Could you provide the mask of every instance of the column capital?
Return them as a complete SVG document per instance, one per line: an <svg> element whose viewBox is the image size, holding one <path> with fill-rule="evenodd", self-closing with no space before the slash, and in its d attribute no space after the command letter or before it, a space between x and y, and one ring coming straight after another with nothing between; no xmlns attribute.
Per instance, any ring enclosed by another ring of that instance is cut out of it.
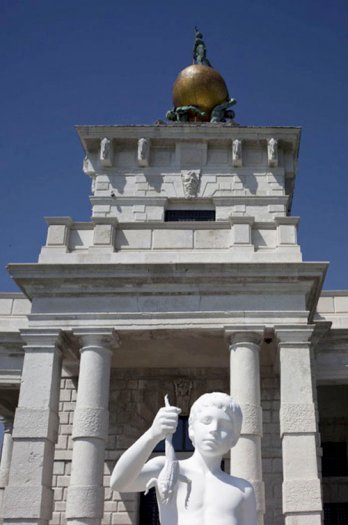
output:
<svg viewBox="0 0 348 525"><path fill-rule="evenodd" d="M84 328L78 328L73 332L80 342L81 346L81 350L86 347L93 346L93 347L97 346L106 348L112 350L120 346L120 338L118 334L115 330L111 328L97 327L93 327L89 328L88 327Z"/></svg>
<svg viewBox="0 0 348 525"><path fill-rule="evenodd" d="M310 344L315 326L315 325L279 325L274 327L274 332L277 338L279 345L283 347L287 346L292 347L292 346L297 347L303 344L307 346Z"/></svg>
<svg viewBox="0 0 348 525"><path fill-rule="evenodd" d="M254 344L260 346L263 340L265 327L261 326L249 326L245 325L243 326L238 326L225 328L225 335L228 339L230 347L236 345L245 343L249 343Z"/></svg>
<svg viewBox="0 0 348 525"><path fill-rule="evenodd" d="M60 351L64 346L64 340L65 336L63 331L61 329L49 328L51 329L39 328L31 328L29 329L20 329L20 335L23 340L25 344L24 349L29 351L31 347L37 350L46 350L47 348L54 347Z"/></svg>

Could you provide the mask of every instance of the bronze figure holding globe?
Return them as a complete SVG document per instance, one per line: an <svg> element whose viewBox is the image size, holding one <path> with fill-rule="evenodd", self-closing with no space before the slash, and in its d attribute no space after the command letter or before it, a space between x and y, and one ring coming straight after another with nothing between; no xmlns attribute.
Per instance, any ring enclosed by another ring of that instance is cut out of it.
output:
<svg viewBox="0 0 348 525"><path fill-rule="evenodd" d="M234 99L230 99L227 87L223 78L211 65L207 57L207 53L202 33L195 27L195 41L193 51L193 64L187 67L180 72L174 83L173 90L173 102L174 106L172 110L168 111L166 116L168 120L186 122L223 122L234 118L234 113L230 108L237 101Z"/></svg>

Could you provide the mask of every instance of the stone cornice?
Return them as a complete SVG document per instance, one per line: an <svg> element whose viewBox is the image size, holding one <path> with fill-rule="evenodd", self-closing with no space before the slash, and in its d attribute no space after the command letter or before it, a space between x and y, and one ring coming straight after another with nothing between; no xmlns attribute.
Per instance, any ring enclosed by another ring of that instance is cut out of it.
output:
<svg viewBox="0 0 348 525"><path fill-rule="evenodd" d="M193 263L191 264L135 264L131 266L123 264L17 264L8 265L10 273L18 285L29 298L46 297L53 293L57 296L71 296L80 297L92 294L113 294L117 293L128 294L144 294L148 293L171 294L203 293L224 295L234 293L248 294L252 293L278 295L292 293L305 295L306 309L310 311L310 320L314 312L327 268L327 263L237 263L205 264Z"/></svg>
<svg viewBox="0 0 348 525"><path fill-rule="evenodd" d="M136 140L140 138L154 139L181 140L232 140L236 138L243 140L267 140L274 135L279 140L293 144L297 157L301 132L301 128L297 127L270 127L234 126L220 123L216 125L206 124L201 124L197 125L191 124L177 123L179 124L172 124L141 126L135 125L123 126L109 125L111 126L99 125L84 126L82 125L75 126L83 147L86 152L95 150L96 145L95 141L100 142L106 135L109 139L130 140Z"/></svg>
<svg viewBox="0 0 348 525"><path fill-rule="evenodd" d="M207 199L195 199L195 204L197 203L210 201L217 205L223 206L224 205L228 206L237 205L241 203L251 204L256 203L259 205L282 204L287 206L289 199L289 195L234 195L232 194L227 196L213 196ZM117 202L124 204L136 204L145 202L150 205L165 205L168 201L172 201L170 197L156 196L122 196L117 195ZM102 196L94 195L89 197L92 205L102 204L115 204L115 198L112 196ZM178 202L183 202L183 199L178 199ZM286 216L286 218L290 218L290 216ZM45 218L48 220L51 218Z"/></svg>

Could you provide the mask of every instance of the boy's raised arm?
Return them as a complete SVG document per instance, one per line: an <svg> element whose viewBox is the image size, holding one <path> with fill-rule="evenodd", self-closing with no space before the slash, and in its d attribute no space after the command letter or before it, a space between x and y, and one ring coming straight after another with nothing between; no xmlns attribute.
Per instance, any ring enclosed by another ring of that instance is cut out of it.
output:
<svg viewBox="0 0 348 525"><path fill-rule="evenodd" d="M175 432L177 425L180 409L172 406L161 408L157 414L150 428L127 450L122 455L118 461L112 473L110 484L111 488L120 492L136 492L145 490L146 484L152 477L156 477L159 473L164 464L164 457L156 457L146 463L154 448L157 444L168 435Z"/></svg>

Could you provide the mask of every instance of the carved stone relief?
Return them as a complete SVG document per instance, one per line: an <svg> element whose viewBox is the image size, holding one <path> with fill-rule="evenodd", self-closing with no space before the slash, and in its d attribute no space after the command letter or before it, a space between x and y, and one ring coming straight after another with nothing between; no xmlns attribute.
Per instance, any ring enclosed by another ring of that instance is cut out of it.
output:
<svg viewBox="0 0 348 525"><path fill-rule="evenodd" d="M83 171L86 175L91 176L95 175L95 171L93 166L90 160L87 156L85 156L83 162L83 168L82 166Z"/></svg>
<svg viewBox="0 0 348 525"><path fill-rule="evenodd" d="M145 167L149 166L150 146L150 142L149 140L144 138L140 138L138 141L137 159L139 167L140 166Z"/></svg>
<svg viewBox="0 0 348 525"><path fill-rule="evenodd" d="M182 410L182 415L188 415L190 409L191 403L192 382L189 378L181 377L183 378L178 378L174 380L174 387L176 400L175 401L176 406L179 406Z"/></svg>
<svg viewBox="0 0 348 525"><path fill-rule="evenodd" d="M268 140L267 150L268 154L268 165L272 167L274 167L278 166L278 142L276 139L272 138Z"/></svg>
<svg viewBox="0 0 348 525"><path fill-rule="evenodd" d="M188 199L196 198L198 193L199 186L200 180L200 170L182 170L181 175L183 187L184 197Z"/></svg>
<svg viewBox="0 0 348 525"><path fill-rule="evenodd" d="M232 156L233 166L237 167L242 166L242 141L238 139L233 140L232 151Z"/></svg>
<svg viewBox="0 0 348 525"><path fill-rule="evenodd" d="M100 161L102 165L106 167L110 167L112 166L113 154L112 141L106 137L105 137L101 140L100 145Z"/></svg>

